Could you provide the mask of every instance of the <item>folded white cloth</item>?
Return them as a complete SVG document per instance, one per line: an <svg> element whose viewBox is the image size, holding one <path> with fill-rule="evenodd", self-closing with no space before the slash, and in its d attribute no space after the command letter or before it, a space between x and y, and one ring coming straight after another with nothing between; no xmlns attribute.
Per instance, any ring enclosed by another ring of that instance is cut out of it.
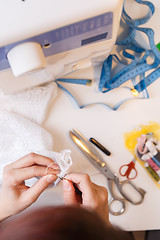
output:
<svg viewBox="0 0 160 240"><path fill-rule="evenodd" d="M24 91L20 93L9 95L4 95L1 91L0 96L0 161L0 185L2 181L3 167L8 164L22 157L31 152L34 152L49 157L59 164L61 171L60 176L64 176L72 163L69 150L65 150L60 153L53 152L53 140L51 134L41 127L40 125L45 118L48 106L55 97L57 91L57 87L55 83L51 83L47 85L42 87L36 87L32 89ZM31 182L34 183L35 179ZM56 180L55 184L58 182Z"/></svg>
<svg viewBox="0 0 160 240"><path fill-rule="evenodd" d="M44 120L46 116L46 113L50 104L56 96L57 94L57 87L56 83L51 83L45 86L35 87L31 89L28 89L18 93L5 95L1 89L0 92L0 110L4 110L10 112L15 113L28 119L39 124L41 124Z"/></svg>

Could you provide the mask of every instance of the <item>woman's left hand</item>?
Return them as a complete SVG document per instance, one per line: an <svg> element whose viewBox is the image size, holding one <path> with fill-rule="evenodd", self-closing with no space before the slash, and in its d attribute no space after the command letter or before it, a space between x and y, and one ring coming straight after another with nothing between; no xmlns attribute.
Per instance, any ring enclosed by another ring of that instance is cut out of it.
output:
<svg viewBox="0 0 160 240"><path fill-rule="evenodd" d="M3 175L2 188L0 194L0 221L1 221L9 217L22 211L28 207L37 200L40 195L50 184L56 180L57 176L60 172L59 166L51 159L47 157L33 153L31 153L18 160L4 167ZM31 187L26 186L24 181L33 177L42 177ZM50 165L48 169L46 168ZM48 170L46 174L46 169Z"/></svg>

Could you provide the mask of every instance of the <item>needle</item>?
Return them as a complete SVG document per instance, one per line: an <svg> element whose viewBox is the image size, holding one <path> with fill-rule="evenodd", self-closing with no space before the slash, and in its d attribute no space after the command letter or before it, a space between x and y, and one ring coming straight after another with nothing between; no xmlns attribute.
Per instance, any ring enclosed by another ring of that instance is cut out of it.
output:
<svg viewBox="0 0 160 240"><path fill-rule="evenodd" d="M63 177L59 177L59 179L63 181L64 180L71 182L73 185L76 193L81 197L82 197L82 193L75 184L71 181Z"/></svg>

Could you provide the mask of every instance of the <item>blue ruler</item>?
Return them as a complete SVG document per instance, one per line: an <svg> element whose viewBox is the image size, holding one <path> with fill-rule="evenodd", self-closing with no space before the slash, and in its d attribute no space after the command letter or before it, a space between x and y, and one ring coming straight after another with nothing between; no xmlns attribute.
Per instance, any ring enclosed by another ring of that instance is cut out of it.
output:
<svg viewBox="0 0 160 240"><path fill-rule="evenodd" d="M100 92L105 93L117 88L129 80L132 80L133 87L129 89L135 97L136 95L136 99L149 98L149 95L146 88L158 78L160 77L160 42L156 47L154 40L154 31L149 28L143 28L139 26L149 21L155 11L155 7L150 1L135 0L137 3L146 5L150 11L150 15L151 16L136 20L133 20L127 13L125 9L125 4L124 6L122 15L122 19L129 27L128 36L122 40L116 43L116 45L122 48L122 56L127 59L128 59L132 62L126 65L124 61L120 60L118 54L112 54L104 61L101 74L99 85L98 87ZM136 30L142 32L146 34L149 40L150 46L150 50L147 50L139 46L135 39ZM102 104L108 108L113 110L117 110L122 104L128 100L135 98L128 98L118 103L112 108L108 104L104 103L97 103L87 104L80 106L77 101L68 90L59 84L57 79L57 85L69 94L69 95L73 97L75 101L80 108L83 108L90 105L97 104ZM119 65L123 65L123 68L119 71L112 77L112 72L113 60ZM152 64L147 64L147 58L151 56L155 58ZM140 77L139 84L134 81L138 75ZM139 93L143 93L143 97L139 97ZM153 70L153 71L147 75L147 72ZM130 50L133 50L131 55ZM138 53L139 57L136 57Z"/></svg>

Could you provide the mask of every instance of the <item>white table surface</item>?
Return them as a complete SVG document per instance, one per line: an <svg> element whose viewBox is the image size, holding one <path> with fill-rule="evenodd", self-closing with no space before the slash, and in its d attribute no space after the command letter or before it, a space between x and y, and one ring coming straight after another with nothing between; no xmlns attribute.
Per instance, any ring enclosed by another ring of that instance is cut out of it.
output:
<svg viewBox="0 0 160 240"><path fill-rule="evenodd" d="M102 153L107 163L111 166L112 170L118 174L120 166L125 163L129 163L132 159L132 156L124 146L123 137L124 133L131 130L136 126L143 123L146 124L150 121L155 121L160 123L160 111L159 107L160 99L160 83L158 79L148 88L150 95L150 100L134 100L126 103L116 112L109 110L103 106L97 105L83 109L79 109L71 98L65 93L62 90L58 89L58 95L53 103L43 127L48 130L52 135L54 140L54 151L60 151L64 149L71 149L73 164L71 171L88 173L93 181L97 184L107 187L107 181L101 173L90 164L86 158L70 139L69 134L69 130L75 128L85 135L87 138L94 137L109 149L113 154L109 157L108 157ZM139 163L136 163L136 167L138 171L138 175L134 182L137 186L142 188L147 192L143 203L139 205L135 206L127 202L127 207L125 213L120 216L114 216L110 215L110 221L114 224L126 230L132 231L136 230L159 229L160 227L159 212L159 206L160 190ZM94 82L91 87L74 85L67 85L68 87L75 95L81 104L89 102L102 101L108 103L112 103L117 102L117 97L121 89L103 95L97 91L97 83L101 69L100 66L95 69L91 68L73 75L71 76L86 77L94 79ZM33 207L52 204L55 205L63 203L62 192L62 185L60 184L56 187L45 191ZM121 181L125 179L125 178L119 176Z"/></svg>
<svg viewBox="0 0 160 240"><path fill-rule="evenodd" d="M128 163L132 160L132 156L124 146L123 137L124 133L131 130L140 124L146 124L150 121L154 121L160 123L160 79L151 84L148 89L150 96L150 100L138 100L130 101L122 105L117 112L109 110L103 106L97 105L83 109L79 109L71 98L65 93L62 90L58 89L58 94L51 107L43 127L49 131L52 135L54 140L54 151L60 152L62 150L71 148L73 164L71 171L88 173L93 181L97 184L107 187L107 181L102 174L90 164L86 158L74 144L69 137L69 130L76 129L83 133L87 138L94 137L109 149L113 154L109 157L108 157L102 153L106 161L111 167L114 172L118 174L120 166L123 164ZM128 231L140 230L159 229L160 227L160 221L159 217L160 213L159 205L160 191L153 181L139 163L136 163L136 167L138 171L138 175L134 182L137 186L142 188L147 192L143 203L139 205L135 206L127 202L127 207L125 213L120 216L114 216L110 215L110 222ZM72 74L72 77L93 79L93 84L89 87L70 84L65 85L76 97L80 104L98 101L107 103L113 106L121 99L128 96L132 96L130 92L120 88L112 91L106 94L99 93L97 89L101 70L101 66L96 66L98 67L88 69ZM48 189L42 194L38 200L32 207L33 208L46 205L56 205L63 204L62 191L61 182L57 187ZM160 32L156 31L156 40L160 39ZM120 180L124 180L124 178L120 176ZM157 1L151 0L156 4ZM160 7L159 5L158 11L160 11Z"/></svg>
<svg viewBox="0 0 160 240"><path fill-rule="evenodd" d="M64 149L71 149L73 164L71 171L88 173L93 181L97 184L107 187L107 181L102 174L91 165L86 158L70 139L68 130L77 129L88 138L94 137L109 149L113 154L109 157L101 153L114 172L117 173L121 180L124 180L125 178L119 176L119 168L123 164L128 163L132 160L132 156L124 146L123 133L130 131L140 124L146 124L150 121L154 121L160 124L160 78L151 85L148 88L150 99L129 101L121 106L116 112L108 109L100 105L96 105L83 109L79 109L71 97L58 88L58 95L53 103L43 127L50 131L54 139L54 151L60 151ZM160 229L160 223L159 217L160 213L159 204L160 194L160 190L139 163L137 161L136 166L138 171L138 175L134 182L137 186L142 188L147 192L143 203L136 206L128 202L125 213L120 216L114 216L110 215L110 221L114 224L128 231L137 231L153 229ZM130 92L121 88L112 91L106 94L99 93L97 90L101 71L101 66L96 66L98 67L83 70L71 75L71 77L84 78L88 78L93 79L93 84L89 87L70 84L65 85L72 93L76 98L80 104L85 104L91 102L103 102L113 106L118 102L126 97L132 97ZM40 206L48 204L63 204L62 191L62 186L60 183L56 188L46 190L34 206ZM157 25L157 22L160 17L160 2L152 0L156 7L156 13L147 24L148 27L152 27L155 32L155 40L157 44L160 39L160 25ZM135 8L129 8L130 14L138 17L147 13L140 10L135 4ZM137 36L138 39L144 43L143 36Z"/></svg>

